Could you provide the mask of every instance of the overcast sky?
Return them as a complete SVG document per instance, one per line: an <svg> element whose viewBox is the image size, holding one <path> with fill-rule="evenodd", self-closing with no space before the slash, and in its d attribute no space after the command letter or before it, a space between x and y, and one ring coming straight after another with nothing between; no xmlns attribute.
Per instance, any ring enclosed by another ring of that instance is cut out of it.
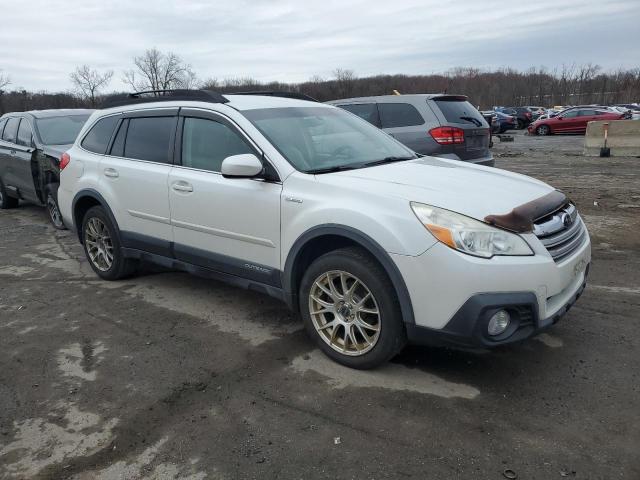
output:
<svg viewBox="0 0 640 480"><path fill-rule="evenodd" d="M69 74L77 66L85 63L100 70L115 70L109 90L122 89L122 70L131 68L132 58L150 47L175 52L191 65L201 79L216 78L251 77L262 81L277 80L291 82L303 81L316 74L328 79L335 68L353 69L358 76L395 73L420 74L443 72L455 66L471 66L486 69L508 66L520 69L542 65L551 68L567 63L596 63L608 69L640 66L640 0L520 0L512 1L458 0L454 2L425 0L325 0L321 1L289 0L188 0L172 2L159 0L45 0L0 0L0 69L11 78L13 89L64 91L71 89Z"/></svg>

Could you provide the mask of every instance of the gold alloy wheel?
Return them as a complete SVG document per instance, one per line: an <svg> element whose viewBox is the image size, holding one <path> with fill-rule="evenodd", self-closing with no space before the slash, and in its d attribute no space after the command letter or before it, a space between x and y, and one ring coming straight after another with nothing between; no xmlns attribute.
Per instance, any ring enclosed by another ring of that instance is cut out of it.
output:
<svg viewBox="0 0 640 480"><path fill-rule="evenodd" d="M87 252L90 260L97 269L103 272L108 271L113 264L114 257L113 252L113 244L108 230L105 224L99 218L93 217L86 224L85 235L84 239Z"/></svg>
<svg viewBox="0 0 640 480"><path fill-rule="evenodd" d="M360 279L345 271L335 270L321 274L313 283L309 295L309 310L313 325L323 341L336 351L344 355L357 356L365 354L375 346L379 338L381 329L380 312L376 301L370 290Z"/></svg>

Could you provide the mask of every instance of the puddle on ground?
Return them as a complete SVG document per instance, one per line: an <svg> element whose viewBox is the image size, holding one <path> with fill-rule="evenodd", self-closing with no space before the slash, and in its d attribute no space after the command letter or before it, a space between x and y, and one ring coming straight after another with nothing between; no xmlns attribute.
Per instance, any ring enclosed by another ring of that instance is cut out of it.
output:
<svg viewBox="0 0 640 480"><path fill-rule="evenodd" d="M112 440L112 430L118 424L118 419L111 419L105 422L96 414L82 411L73 404L69 404L64 407L57 407L65 409L62 424L54 423L45 418L33 418L20 422L14 422L15 435L14 441L4 446L0 444L0 462L8 476L2 478L32 478L45 468L78 457L89 456L103 448ZM59 416L52 412L52 416Z"/></svg>
<svg viewBox="0 0 640 480"><path fill-rule="evenodd" d="M318 350L314 350L293 360L291 367L296 371L303 374L310 371L318 373L327 378L327 383L335 388L341 389L349 387L364 387L383 388L391 390L409 391L449 398L456 398L473 399L481 392L472 386L450 382L442 378L419 369L412 369L402 365L388 363L374 370L366 371L353 370L335 363Z"/></svg>
<svg viewBox="0 0 640 480"><path fill-rule="evenodd" d="M168 441L168 437L164 437L154 444L145 450L131 462L123 461L119 461L99 471L87 471L74 476L72 480L101 480L142 479L185 480L203 480L207 475L201 472L193 471L184 475L176 465L169 463L160 463L155 468L151 469L150 465L157 457L161 449ZM188 464L192 470L195 470L195 465L197 461L193 460Z"/></svg>
<svg viewBox="0 0 640 480"><path fill-rule="evenodd" d="M104 359L100 355L106 351L106 347L100 342L82 344L78 343L72 344L65 348L59 350L57 357L58 368L61 370L64 376L73 377L88 381L95 381L97 376L97 372L94 367Z"/></svg>

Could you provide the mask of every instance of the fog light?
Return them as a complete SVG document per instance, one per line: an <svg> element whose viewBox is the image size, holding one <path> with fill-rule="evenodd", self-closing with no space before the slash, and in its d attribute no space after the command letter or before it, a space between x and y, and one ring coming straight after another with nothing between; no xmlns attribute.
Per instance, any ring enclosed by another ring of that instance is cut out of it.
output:
<svg viewBox="0 0 640 480"><path fill-rule="evenodd" d="M488 324L488 331L489 335L494 336L502 334L508 327L510 323L510 317L509 313L505 310L500 310L493 315L490 320Z"/></svg>

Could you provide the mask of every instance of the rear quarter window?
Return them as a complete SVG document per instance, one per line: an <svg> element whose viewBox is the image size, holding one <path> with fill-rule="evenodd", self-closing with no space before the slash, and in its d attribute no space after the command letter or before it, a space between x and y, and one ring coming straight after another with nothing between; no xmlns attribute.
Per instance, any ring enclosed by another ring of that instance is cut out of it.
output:
<svg viewBox="0 0 640 480"><path fill-rule="evenodd" d="M81 142L81 146L85 149L91 152L103 155L105 153L119 118L118 116L110 116L98 120Z"/></svg>
<svg viewBox="0 0 640 480"><path fill-rule="evenodd" d="M405 103L380 103L378 106L382 128L391 128L424 125L424 119L418 111L413 105Z"/></svg>
<svg viewBox="0 0 640 480"><path fill-rule="evenodd" d="M4 127L7 121L7 119L1 119L0 122L0 138L2 138L2 135Z"/></svg>
<svg viewBox="0 0 640 480"><path fill-rule="evenodd" d="M434 99L433 103L441 112L447 122L452 123L463 123L465 124L474 123L473 120L468 120L469 118L474 119L484 124L484 119L478 110L468 101L454 100L442 100ZM510 112L506 109L502 111L509 114Z"/></svg>

